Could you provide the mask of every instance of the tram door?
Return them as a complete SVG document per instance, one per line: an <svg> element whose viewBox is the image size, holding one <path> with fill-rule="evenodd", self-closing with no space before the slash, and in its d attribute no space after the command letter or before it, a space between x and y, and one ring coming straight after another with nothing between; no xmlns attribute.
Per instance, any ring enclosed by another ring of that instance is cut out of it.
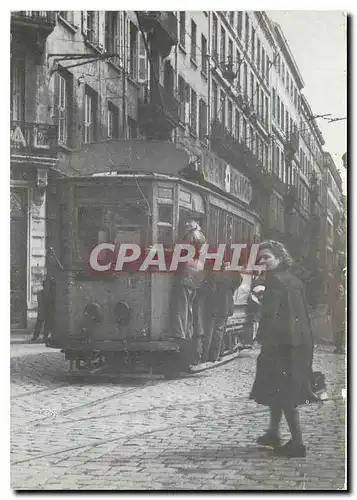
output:
<svg viewBox="0 0 357 500"><path fill-rule="evenodd" d="M11 247L10 251L11 257L11 328L26 328L27 306L26 294L27 282L26 276L27 274L27 189L11 189Z"/></svg>

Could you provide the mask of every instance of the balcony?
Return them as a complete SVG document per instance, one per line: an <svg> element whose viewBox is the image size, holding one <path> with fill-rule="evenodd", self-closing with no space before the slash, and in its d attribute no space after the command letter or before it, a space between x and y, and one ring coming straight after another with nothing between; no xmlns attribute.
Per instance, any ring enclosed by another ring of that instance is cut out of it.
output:
<svg viewBox="0 0 357 500"><path fill-rule="evenodd" d="M56 24L57 14L55 11L13 11L11 14L11 23L12 27L16 27L31 28L47 33L47 36L52 32Z"/></svg>
<svg viewBox="0 0 357 500"><path fill-rule="evenodd" d="M10 142L11 156L37 156L52 157L56 155L57 137L57 126L49 124L38 123L34 123L11 121Z"/></svg>
<svg viewBox="0 0 357 500"><path fill-rule="evenodd" d="M152 31L149 38L151 43L151 47L163 55L163 57L167 57L171 51L171 47L178 43L178 38L177 17L172 11L140 11L138 14L140 23L145 32Z"/></svg>
<svg viewBox="0 0 357 500"><path fill-rule="evenodd" d="M169 139L172 129L178 126L179 122L179 102L174 96L173 92L166 89L161 84L155 84L151 90L145 89L144 96L139 103L139 126L141 130L147 137L152 139L167 140Z"/></svg>
<svg viewBox="0 0 357 500"><path fill-rule="evenodd" d="M288 211L292 210L297 205L299 200L298 191L297 187L293 185L289 185L286 192L285 197L285 206L287 210Z"/></svg>
<svg viewBox="0 0 357 500"><path fill-rule="evenodd" d="M270 191L273 189L283 196L285 196L287 192L287 188L286 184L282 181L276 173L272 172L267 172L266 175L265 180L265 184L268 191Z"/></svg>
<svg viewBox="0 0 357 500"><path fill-rule="evenodd" d="M212 122L211 129L211 140L212 150L218 154L222 158L248 177L250 180L264 182L263 164L244 143L236 139L220 122L216 120Z"/></svg>
<svg viewBox="0 0 357 500"><path fill-rule="evenodd" d="M295 154L299 152L299 132L290 132L285 147L287 152L291 152L291 153Z"/></svg>
<svg viewBox="0 0 357 500"><path fill-rule="evenodd" d="M21 39L22 43L27 49L35 54L39 58L37 63L41 65L41 59L45 50L45 41L54 29L56 25L57 16L57 12L53 11L15 11L11 13L11 34Z"/></svg>

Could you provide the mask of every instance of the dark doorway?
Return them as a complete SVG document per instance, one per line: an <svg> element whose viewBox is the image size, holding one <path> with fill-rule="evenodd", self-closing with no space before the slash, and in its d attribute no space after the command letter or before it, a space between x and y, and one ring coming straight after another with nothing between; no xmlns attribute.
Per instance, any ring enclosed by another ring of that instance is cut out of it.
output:
<svg viewBox="0 0 357 500"><path fill-rule="evenodd" d="M26 298L27 276L27 190L18 188L11 190L11 247L10 251L11 269L11 328L26 328L27 318L27 302Z"/></svg>

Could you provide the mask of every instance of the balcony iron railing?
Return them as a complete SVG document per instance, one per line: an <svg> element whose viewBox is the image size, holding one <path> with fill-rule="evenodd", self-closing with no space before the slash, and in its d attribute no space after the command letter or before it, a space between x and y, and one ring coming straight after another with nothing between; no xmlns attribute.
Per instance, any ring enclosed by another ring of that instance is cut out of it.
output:
<svg viewBox="0 0 357 500"><path fill-rule="evenodd" d="M27 25L37 27L47 27L51 29L55 28L57 17L57 11L13 11L11 14L11 18L13 22L19 23L23 25Z"/></svg>
<svg viewBox="0 0 357 500"><path fill-rule="evenodd" d="M288 134L288 136L286 144L286 149L290 151L295 154L299 152L299 132L290 132L290 134Z"/></svg>
<svg viewBox="0 0 357 500"><path fill-rule="evenodd" d="M247 177L251 179L253 178L263 180L262 176L264 169L262 161L251 151L245 143L241 142L231 134L229 130L216 120L211 123L211 137L212 147L216 153L226 160L226 161L244 172Z"/></svg>
<svg viewBox="0 0 357 500"><path fill-rule="evenodd" d="M159 131L163 129L167 130L171 130L179 125L179 102L175 97L172 91L167 90L160 84L154 84L151 90L146 88L143 96L139 103L139 124L141 129L146 132L149 130L154 131Z"/></svg>
<svg viewBox="0 0 357 500"><path fill-rule="evenodd" d="M138 14L141 25L145 31L152 31L150 34L151 48L156 50L161 53L166 57L170 52L172 46L178 44L178 24L176 15L171 11L140 11Z"/></svg>
<svg viewBox="0 0 357 500"><path fill-rule="evenodd" d="M34 123L11 121L10 141L11 153L14 154L21 154L23 153L49 156L54 154L57 143L57 126L52 124Z"/></svg>

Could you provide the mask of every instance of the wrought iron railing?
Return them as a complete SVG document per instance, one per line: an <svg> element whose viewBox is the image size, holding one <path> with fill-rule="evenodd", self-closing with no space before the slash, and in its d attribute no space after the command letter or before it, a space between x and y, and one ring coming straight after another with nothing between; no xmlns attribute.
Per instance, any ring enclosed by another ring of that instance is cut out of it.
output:
<svg viewBox="0 0 357 500"><path fill-rule="evenodd" d="M57 11L12 11L12 19L20 19L27 20L35 22L40 22L43 24L47 24L53 26L56 24L57 15Z"/></svg>

